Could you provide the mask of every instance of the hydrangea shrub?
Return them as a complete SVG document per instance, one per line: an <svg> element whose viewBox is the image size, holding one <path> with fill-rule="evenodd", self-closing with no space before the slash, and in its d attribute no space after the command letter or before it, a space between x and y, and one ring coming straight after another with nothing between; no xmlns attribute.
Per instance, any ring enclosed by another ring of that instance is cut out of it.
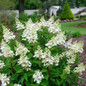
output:
<svg viewBox="0 0 86 86"><path fill-rule="evenodd" d="M55 22L54 23L54 18L52 17L47 21L42 17L40 20L40 22L33 23L31 19L30 19L27 21L24 26L16 17L16 27L18 34L18 36L14 35L14 33L12 32L4 26L3 27L3 40L1 41L0 52L0 78L1 86L69 86L73 85L78 86L77 81L80 80L81 80L78 76L80 73L81 75L83 71L85 71L86 66L82 63L79 64L79 61L82 59L78 57L79 54L83 52L83 47L84 43L82 41L78 42L77 41L73 42L72 43L72 39L68 40L67 39L64 32L61 31L61 27L58 20Z"/></svg>

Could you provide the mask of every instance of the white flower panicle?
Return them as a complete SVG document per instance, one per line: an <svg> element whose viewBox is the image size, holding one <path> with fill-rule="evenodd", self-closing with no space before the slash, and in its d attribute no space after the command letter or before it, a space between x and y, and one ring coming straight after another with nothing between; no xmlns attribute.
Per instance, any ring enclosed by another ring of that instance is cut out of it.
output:
<svg viewBox="0 0 86 86"><path fill-rule="evenodd" d="M16 56L22 54L22 53L25 54L28 52L30 52L26 47L17 41L16 42L16 46L18 47L15 47L16 52Z"/></svg>
<svg viewBox="0 0 86 86"><path fill-rule="evenodd" d="M72 50L76 53L82 53L83 51L84 42L80 41L80 42L75 41L71 47Z"/></svg>
<svg viewBox="0 0 86 86"><path fill-rule="evenodd" d="M65 43L64 45L65 47L70 49L72 44L72 38L70 39L66 42Z"/></svg>
<svg viewBox="0 0 86 86"><path fill-rule="evenodd" d="M9 58L9 57L13 57L14 53L13 52L8 45L3 39L1 43L1 48L0 48L2 53L4 57Z"/></svg>
<svg viewBox="0 0 86 86"><path fill-rule="evenodd" d="M65 52L66 57L68 58L72 57L76 57L76 54L73 52L75 51L69 50Z"/></svg>
<svg viewBox="0 0 86 86"><path fill-rule="evenodd" d="M53 64L54 62L56 66L58 66L59 60L60 58L58 54L54 57L53 62Z"/></svg>
<svg viewBox="0 0 86 86"><path fill-rule="evenodd" d="M43 58L43 51L40 46L38 46L36 52L35 50L35 55L32 57L41 58L39 59Z"/></svg>
<svg viewBox="0 0 86 86"><path fill-rule="evenodd" d="M70 65L67 65L64 70L65 72L66 70L67 74L70 74Z"/></svg>
<svg viewBox="0 0 86 86"><path fill-rule="evenodd" d="M73 52L75 51L69 50L68 51L62 52L63 53L59 55L61 58L65 56L69 59L70 58L76 58L76 54Z"/></svg>
<svg viewBox="0 0 86 86"><path fill-rule="evenodd" d="M53 33L57 33L61 31L60 27L61 29L61 27L59 23L57 22L59 21L54 22L56 23L50 24L50 27L48 29L49 32Z"/></svg>
<svg viewBox="0 0 86 86"><path fill-rule="evenodd" d="M48 24L44 18L44 15L40 20L39 26L41 26L48 27Z"/></svg>
<svg viewBox="0 0 86 86"><path fill-rule="evenodd" d="M14 86L23 86L20 84L14 84Z"/></svg>
<svg viewBox="0 0 86 86"><path fill-rule="evenodd" d="M75 52L73 53L82 53L83 51L84 42L80 41L78 42L76 41L72 43L72 39L68 40L64 45L66 47L72 50L73 51Z"/></svg>
<svg viewBox="0 0 86 86"><path fill-rule="evenodd" d="M84 70L85 72L86 66L84 65L82 64L84 63L80 63L78 66L78 67L75 68L74 71L75 72L80 74L81 75Z"/></svg>
<svg viewBox="0 0 86 86"><path fill-rule="evenodd" d="M5 41L9 43L11 39L14 39L15 37L15 36L12 31L11 31L4 26L3 27L3 36Z"/></svg>
<svg viewBox="0 0 86 86"><path fill-rule="evenodd" d="M1 69L5 66L4 62L0 60L0 69Z"/></svg>
<svg viewBox="0 0 86 86"><path fill-rule="evenodd" d="M51 53L49 49L47 48L45 48L45 50L44 54L42 58L43 58L42 63L44 63L44 67L45 66L53 65L53 62L54 58L55 57L51 56Z"/></svg>
<svg viewBox="0 0 86 86"><path fill-rule="evenodd" d="M67 64L74 64L74 63L76 59L77 58L73 57L69 59L67 59Z"/></svg>
<svg viewBox="0 0 86 86"><path fill-rule="evenodd" d="M33 43L37 42L37 38L38 40L37 35L37 31L39 28L39 27L36 23L32 23L32 21L30 19L26 24L26 29L24 30L22 35L23 39L24 40L28 40L29 43Z"/></svg>
<svg viewBox="0 0 86 86"><path fill-rule="evenodd" d="M1 74L0 72L0 76L1 86L7 86L9 84L10 78L6 76L8 75L4 74Z"/></svg>
<svg viewBox="0 0 86 86"><path fill-rule="evenodd" d="M22 66L22 67L28 71L29 70L31 70L31 65L32 65L27 56L26 56L22 54L18 60L18 64Z"/></svg>
<svg viewBox="0 0 86 86"><path fill-rule="evenodd" d="M2 52L1 54L0 52L0 56L3 56Z"/></svg>
<svg viewBox="0 0 86 86"><path fill-rule="evenodd" d="M16 18L15 17L17 28L16 26L17 30L25 29L24 25Z"/></svg>
<svg viewBox="0 0 86 86"><path fill-rule="evenodd" d="M64 34L64 32L59 32L56 37L52 37L51 40L50 39L46 45L47 46L49 47L47 48L52 48L53 46L57 46L57 43L59 45L63 45L65 43L66 37Z"/></svg>
<svg viewBox="0 0 86 86"><path fill-rule="evenodd" d="M47 22L44 18L44 17L41 18L39 23L38 23L40 27L45 26L43 27L48 27L48 31L51 33L57 33L61 31L59 22L58 21L60 20L57 20L54 24L54 16L52 16Z"/></svg>
<svg viewBox="0 0 86 86"><path fill-rule="evenodd" d="M41 73L38 69L37 72L36 70L33 76L34 82L37 82L39 85L40 83L44 77L42 74L42 71Z"/></svg>

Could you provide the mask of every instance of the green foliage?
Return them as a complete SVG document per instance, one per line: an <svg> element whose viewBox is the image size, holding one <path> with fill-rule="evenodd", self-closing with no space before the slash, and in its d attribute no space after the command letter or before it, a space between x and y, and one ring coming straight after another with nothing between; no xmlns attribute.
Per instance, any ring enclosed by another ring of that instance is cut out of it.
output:
<svg viewBox="0 0 86 86"><path fill-rule="evenodd" d="M28 14L24 13L20 13L19 19L22 21L28 21Z"/></svg>
<svg viewBox="0 0 86 86"><path fill-rule="evenodd" d="M42 4L40 0L25 0L24 3L25 10L26 9L37 9L41 8L41 4Z"/></svg>
<svg viewBox="0 0 86 86"><path fill-rule="evenodd" d="M77 38L78 37L82 36L81 35L79 32L76 32L72 33L72 36Z"/></svg>
<svg viewBox="0 0 86 86"><path fill-rule="evenodd" d="M67 1L66 2L64 6L64 8L62 12L61 17L62 20L69 19L73 19L74 17L74 16L71 11L69 5Z"/></svg>
<svg viewBox="0 0 86 86"><path fill-rule="evenodd" d="M62 12L62 9L60 7L59 10L57 12L57 16L61 17L60 16Z"/></svg>
<svg viewBox="0 0 86 86"><path fill-rule="evenodd" d="M4 12L5 13L1 13L0 16L0 22L6 25L10 25L15 23L15 19L16 13Z"/></svg>
<svg viewBox="0 0 86 86"><path fill-rule="evenodd" d="M36 22L40 20L37 18L38 16L37 12L35 12L29 17L31 18L33 22Z"/></svg>
<svg viewBox="0 0 86 86"><path fill-rule="evenodd" d="M86 15L80 15L80 19L82 19L86 20Z"/></svg>
<svg viewBox="0 0 86 86"><path fill-rule="evenodd" d="M15 8L15 5L13 0L0 0L0 10L7 10Z"/></svg>

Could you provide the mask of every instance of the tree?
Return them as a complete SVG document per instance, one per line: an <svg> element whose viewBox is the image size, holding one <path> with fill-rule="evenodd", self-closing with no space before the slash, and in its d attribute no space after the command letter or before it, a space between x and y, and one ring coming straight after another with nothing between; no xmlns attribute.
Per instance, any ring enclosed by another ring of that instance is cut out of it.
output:
<svg viewBox="0 0 86 86"><path fill-rule="evenodd" d="M25 0L24 5L25 9L37 9L41 8L42 2L39 0Z"/></svg>
<svg viewBox="0 0 86 86"><path fill-rule="evenodd" d="M66 0L66 4L65 2L64 8L61 15L61 19L64 19L62 20L67 19L73 19L74 17L73 13L71 12L70 7L67 0Z"/></svg>
<svg viewBox="0 0 86 86"><path fill-rule="evenodd" d="M19 14L22 13L24 13L24 1L26 0L19 0Z"/></svg>
<svg viewBox="0 0 86 86"><path fill-rule="evenodd" d="M15 6L14 2L10 0L0 0L0 10L6 10L13 9Z"/></svg>

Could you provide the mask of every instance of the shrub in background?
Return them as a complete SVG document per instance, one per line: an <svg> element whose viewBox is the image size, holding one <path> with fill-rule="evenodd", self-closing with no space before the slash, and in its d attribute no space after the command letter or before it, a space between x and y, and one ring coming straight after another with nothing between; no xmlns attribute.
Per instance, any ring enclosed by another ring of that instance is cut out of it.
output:
<svg viewBox="0 0 86 86"><path fill-rule="evenodd" d="M20 13L19 18L21 21L28 21L28 14L26 13Z"/></svg>
<svg viewBox="0 0 86 86"><path fill-rule="evenodd" d="M78 64L79 60L81 60L82 59L78 57L79 53L82 53L83 51L83 42L79 41L81 42L74 41L76 42L72 42L72 39L66 41L66 37L64 32L61 31L59 22L58 21L54 22L54 18L52 17L47 21L43 18L40 19L40 22L33 23L31 19L25 24L25 27L17 18L16 21L16 27L18 31L19 35L17 37L11 31L4 26L3 27L3 36L4 38L1 43L0 50L1 48L0 59L0 76L1 86L42 86L70 86L75 85L73 86L78 86L77 81L77 80L81 80L78 76L80 73L81 75L83 71L85 71L86 66L82 63ZM16 38L15 40L15 36Z"/></svg>
<svg viewBox="0 0 86 86"><path fill-rule="evenodd" d="M33 22L36 22L38 20L37 17L37 12L35 12L30 16Z"/></svg>
<svg viewBox="0 0 86 86"><path fill-rule="evenodd" d="M4 12L5 13L0 13L0 22L6 25L14 24L15 22L16 13Z"/></svg>
<svg viewBox="0 0 86 86"><path fill-rule="evenodd" d="M62 9L60 7L59 10L57 12L57 16L60 17L62 12Z"/></svg>
<svg viewBox="0 0 86 86"><path fill-rule="evenodd" d="M66 2L63 9L62 13L60 18L63 20L68 19L74 19L74 17L73 13L72 13L69 5L67 0L66 1Z"/></svg>
<svg viewBox="0 0 86 86"><path fill-rule="evenodd" d="M81 35L80 32L76 32L72 33L72 36L77 38L78 37L82 36Z"/></svg>

